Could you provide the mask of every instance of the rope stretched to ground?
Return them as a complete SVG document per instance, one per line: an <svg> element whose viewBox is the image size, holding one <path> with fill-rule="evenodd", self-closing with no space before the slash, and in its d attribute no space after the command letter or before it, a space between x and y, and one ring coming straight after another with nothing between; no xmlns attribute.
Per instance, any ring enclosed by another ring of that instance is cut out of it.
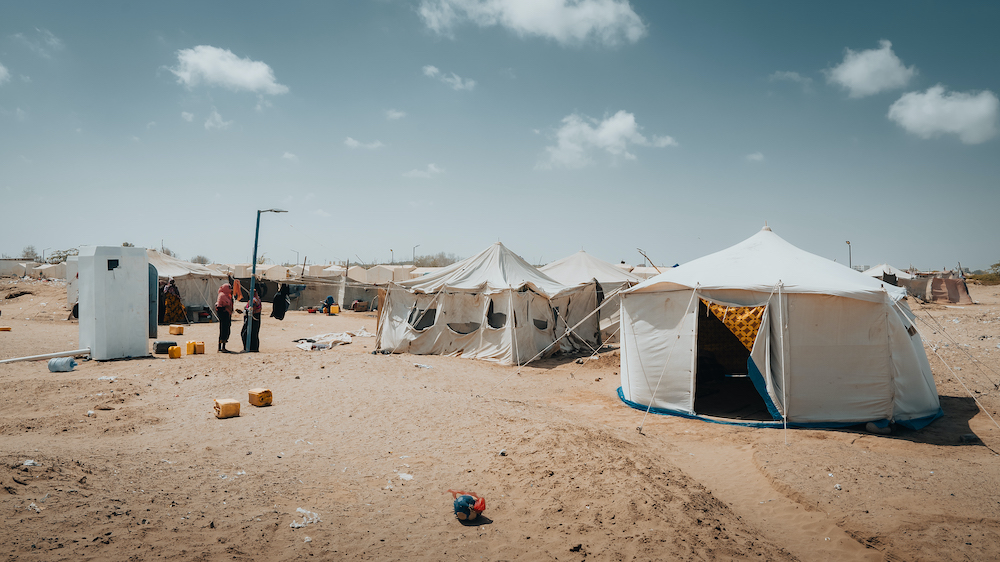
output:
<svg viewBox="0 0 1000 562"><path fill-rule="evenodd" d="M477 395L477 397L484 397L507 381L510 377L520 374L523 368L543 355L563 338L569 334L592 316L598 313L606 304L610 302L610 297L621 291L621 287L606 296L605 301L593 311L582 319L569 330L565 332L547 346L526 362L518 367L516 371L508 375L491 388L481 395Z"/></svg>
<svg viewBox="0 0 1000 562"><path fill-rule="evenodd" d="M931 348L932 351L945 366L982 411L986 414L993 423L1000 429L1000 425L983 405L976 397L957 373L937 351L935 348ZM918 318L930 327L933 328L927 321L915 315L913 317ZM896 302L895 304L901 311L903 310ZM940 331L944 332L943 327Z"/></svg>
<svg viewBox="0 0 1000 562"><path fill-rule="evenodd" d="M933 320L937 330L950 342L955 345L958 350L966 354L973 363L981 369L984 367L1000 378L1000 374L974 357L965 349L948 333L940 322L926 311L922 311L929 319ZM1000 383L994 382L992 378L984 373L988 380L994 386L994 390L1000 389ZM914 316L920 319L931 328L935 327L930 325L927 321L914 314Z"/></svg>

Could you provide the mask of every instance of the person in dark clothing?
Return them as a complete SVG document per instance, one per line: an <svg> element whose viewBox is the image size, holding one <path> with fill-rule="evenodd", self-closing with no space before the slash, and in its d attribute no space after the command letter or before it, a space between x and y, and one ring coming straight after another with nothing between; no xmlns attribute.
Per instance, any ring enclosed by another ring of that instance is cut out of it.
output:
<svg viewBox="0 0 1000 562"><path fill-rule="evenodd" d="M259 352L259 334L261 321L262 303L259 295L261 291L255 290L260 286L255 286L254 294L251 300L245 307L246 313L244 317L244 323L241 332L241 337L244 347L244 351L255 352ZM249 348L248 345L248 325L249 321L252 313L252 326L250 329Z"/></svg>
<svg viewBox="0 0 1000 562"><path fill-rule="evenodd" d="M222 353L229 353L226 347L231 331L232 316L234 308L231 285L227 283L221 286L219 290L216 306L216 310L220 325L220 330L218 347L218 351Z"/></svg>
<svg viewBox="0 0 1000 562"><path fill-rule="evenodd" d="M289 298L290 286L287 284L283 284L274 298L272 311L270 316L282 321L290 304Z"/></svg>

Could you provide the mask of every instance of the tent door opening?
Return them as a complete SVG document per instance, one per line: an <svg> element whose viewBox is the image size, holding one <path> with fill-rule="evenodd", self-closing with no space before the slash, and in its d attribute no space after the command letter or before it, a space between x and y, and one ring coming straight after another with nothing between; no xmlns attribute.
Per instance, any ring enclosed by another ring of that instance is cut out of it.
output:
<svg viewBox="0 0 1000 562"><path fill-rule="evenodd" d="M700 299L696 334L697 356L694 409L696 414L717 417L759 421L772 421L764 400L757 391L748 373L747 362L750 356L750 351L724 322L711 310L704 300ZM733 315L744 309L739 307L730 307ZM727 317L729 311L722 311L723 317Z"/></svg>

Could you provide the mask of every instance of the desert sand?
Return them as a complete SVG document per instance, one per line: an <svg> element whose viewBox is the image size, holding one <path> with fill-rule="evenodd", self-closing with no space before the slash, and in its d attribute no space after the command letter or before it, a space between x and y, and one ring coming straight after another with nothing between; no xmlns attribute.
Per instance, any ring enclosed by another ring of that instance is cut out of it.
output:
<svg viewBox="0 0 1000 562"><path fill-rule="evenodd" d="M554 358L521 369L459 358L371 354L375 338L355 337L353 343L323 351L301 352L291 340L323 333L376 328L371 312L326 316L293 311L281 323L263 313L260 354L216 354L218 324L195 324L174 338L161 326L159 339L205 340L209 353L168 360L164 356L113 362L83 361L73 372L49 373L45 361L0 364L0 553L7 560L717 560L993 560L1000 552L1000 430L972 396L997 420L1000 373L1000 287L969 286L975 305L962 307L909 303L917 314L945 415L923 430L873 436L860 427L837 430L783 430L738 427L642 413L618 401L618 353L611 349L592 359ZM68 321L63 283L0 280L0 326L0 359L75 349L78 344L76 321ZM462 524L452 514L450 488L478 492L488 506L480 520ZM239 418L215 419L212 400L231 397L243 403ZM273 406L250 407L246 392L255 386L273 390ZM15 291L32 291L14 299L3 298Z"/></svg>

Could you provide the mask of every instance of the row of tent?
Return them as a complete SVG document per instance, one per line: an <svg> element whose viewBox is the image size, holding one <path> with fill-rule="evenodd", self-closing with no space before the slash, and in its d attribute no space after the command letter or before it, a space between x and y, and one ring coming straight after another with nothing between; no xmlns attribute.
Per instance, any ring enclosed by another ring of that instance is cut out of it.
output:
<svg viewBox="0 0 1000 562"><path fill-rule="evenodd" d="M667 270L647 281L622 276L623 271L581 253L538 270L499 243L472 257L422 277L390 284L382 290L376 346L380 352L451 355L520 365L559 351L597 351L604 341L599 320L605 294L617 299L621 346L621 399L631 406L656 412L767 425L828 426L894 422L918 429L942 415L932 373L911 312L904 299L906 290L792 246L767 228L736 246ZM605 290L604 284L619 283L620 292Z"/></svg>

